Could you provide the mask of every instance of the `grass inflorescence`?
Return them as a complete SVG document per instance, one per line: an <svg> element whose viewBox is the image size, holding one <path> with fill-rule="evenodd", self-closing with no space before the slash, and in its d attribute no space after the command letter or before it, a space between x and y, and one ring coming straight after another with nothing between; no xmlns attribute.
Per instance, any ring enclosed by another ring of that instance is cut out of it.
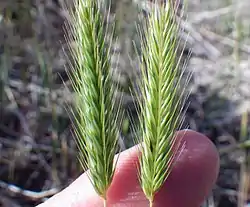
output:
<svg viewBox="0 0 250 207"><path fill-rule="evenodd" d="M68 41L75 43L71 47L71 52L73 59L71 70L68 73L70 77L73 88L76 95L74 116L76 139L80 150L80 160L83 166L88 169L90 179L97 193L104 198L104 203L106 206L107 191L111 183L114 173L115 165L113 162L117 146L119 133L119 128L120 104L116 108L115 93L117 85L112 80L112 74L110 64L110 45L106 47L107 37L107 30L101 10L101 5L100 1L90 0L74 0L74 11L71 12L71 18L68 27L69 34ZM145 27L141 28L146 32L141 31L142 51L140 68L142 76L139 83L142 100L138 98L140 102L139 127L142 138L142 155L140 159L140 169L139 176L142 188L152 207L154 196L167 178L171 170L174 157L178 148L175 133L182 121L183 94L180 85L183 71L179 70L180 61L181 57L177 58L178 52L178 38L179 26L175 18L178 6L169 4L165 4L161 6L155 3Z"/></svg>
<svg viewBox="0 0 250 207"><path fill-rule="evenodd" d="M176 11L176 6L170 4L160 5L155 2L151 12L143 30L145 31L141 39L142 43L142 50L141 67L142 79L139 83L142 95L142 101L140 105L140 129L142 136L143 145L141 146L142 154L140 158L140 180L141 186L152 207L155 194L161 187L167 178L171 171L174 158L179 145L176 141L175 131L179 128L182 121L183 95L180 87L182 72L179 67L180 63L177 57L179 25L175 19Z"/></svg>
<svg viewBox="0 0 250 207"><path fill-rule="evenodd" d="M106 206L107 191L112 181L114 173L115 165L113 162L117 147L118 135L118 118L120 110L120 104L116 104L115 97L115 92L118 86L112 82L112 73L110 63L110 44L106 45L107 41L107 29L105 25L104 17L101 10L103 5L99 1L93 0L74 0L74 8L70 15L70 20L67 29L69 33L68 37L68 41L74 43L71 47L71 52L73 59L71 71L68 71L74 91L76 95L74 117L76 133L76 139L79 147L81 164L88 169L88 175L97 193L103 198Z"/></svg>

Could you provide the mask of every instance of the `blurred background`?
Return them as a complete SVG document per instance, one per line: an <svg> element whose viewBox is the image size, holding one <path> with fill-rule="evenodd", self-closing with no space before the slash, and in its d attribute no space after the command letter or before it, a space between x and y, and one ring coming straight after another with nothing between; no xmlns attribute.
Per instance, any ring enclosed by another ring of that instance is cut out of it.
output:
<svg viewBox="0 0 250 207"><path fill-rule="evenodd" d="M82 171L77 159L75 142L71 132L72 126L65 110L65 104L72 104L73 94L64 87L63 83L69 86L69 81L65 70L68 66L68 49L64 37L65 31L64 24L69 14L62 7L63 0L0 0L0 206L7 207L27 207L34 206L44 201L72 182ZM246 207L250 198L250 156L249 121L250 93L250 0L187 0L188 5L181 25L183 30L180 34L185 48L183 59L187 64L187 71L194 73L188 87L190 95L187 101L189 105L185 118L185 125L208 136L217 147L221 158L220 173L216 185L202 207ZM112 4L110 24L116 23L116 36L120 38L112 45L112 68L122 73L119 82L121 89L120 93L124 96L124 107L130 115L136 116L132 97L128 94L138 67L132 40L139 44L135 25L147 16L139 10L147 8L147 1L141 0L114 0ZM122 149L128 148L133 145L133 131L128 116L123 119L120 144ZM188 56L191 50L193 55ZM119 80L114 76L114 81ZM72 4L72 0L67 1Z"/></svg>

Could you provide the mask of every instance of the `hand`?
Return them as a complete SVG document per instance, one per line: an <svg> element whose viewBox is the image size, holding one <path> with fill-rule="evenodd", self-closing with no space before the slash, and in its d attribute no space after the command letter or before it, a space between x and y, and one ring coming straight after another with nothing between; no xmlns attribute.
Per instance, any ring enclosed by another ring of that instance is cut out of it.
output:
<svg viewBox="0 0 250 207"><path fill-rule="evenodd" d="M161 189L155 196L154 207L199 207L210 192L217 178L219 167L219 157L215 147L208 138L201 134L190 130L186 130L182 131L179 131L177 136L180 141L181 137L184 144L184 149L180 151L178 157L177 155L173 169L169 177ZM108 192L108 206L121 207L125 206L132 207L144 207L148 206L148 202L145 197L139 185L135 163L138 162L138 156L139 154L138 147L133 147L121 153L118 161L116 170L112 184ZM103 200L96 194L86 174L83 174L67 188L37 207L103 207Z"/></svg>

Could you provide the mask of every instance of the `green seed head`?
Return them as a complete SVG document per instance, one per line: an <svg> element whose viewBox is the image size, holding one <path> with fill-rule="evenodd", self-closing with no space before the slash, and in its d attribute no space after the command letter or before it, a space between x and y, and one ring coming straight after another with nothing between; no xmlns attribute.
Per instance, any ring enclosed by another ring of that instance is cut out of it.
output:
<svg viewBox="0 0 250 207"><path fill-rule="evenodd" d="M75 102L74 119L75 117L76 138L80 153L80 161L83 166L89 169L88 174L91 181L95 189L99 195L106 199L106 193L111 183L114 173L114 166L113 161L116 151L118 136L118 126L117 119L119 115L119 107L116 106L115 95L115 91L117 87L112 81L112 74L110 64L110 46L106 46L107 40L107 31L104 24L104 17L101 11L101 4L95 0L74 0L74 11L71 12L71 18L68 25L68 38L69 42L75 42L71 48L71 52L73 60L71 71L68 71L76 97Z"/></svg>
<svg viewBox="0 0 250 207"><path fill-rule="evenodd" d="M140 85L143 100L140 106L141 110L140 123L140 130L142 133L143 142L142 149L142 155L140 159L140 178L141 186L148 200L152 202L155 194L160 188L167 178L171 171L174 156L176 152L178 144L174 135L176 131L180 126L182 116L181 111L183 104L183 96L180 88L180 84L182 73L179 68L179 60L177 56L178 41L177 36L178 36L179 26L175 18L176 11L172 5L168 4L160 6L156 3L150 14L145 27L145 34L142 40L142 49L141 68L142 78Z"/></svg>

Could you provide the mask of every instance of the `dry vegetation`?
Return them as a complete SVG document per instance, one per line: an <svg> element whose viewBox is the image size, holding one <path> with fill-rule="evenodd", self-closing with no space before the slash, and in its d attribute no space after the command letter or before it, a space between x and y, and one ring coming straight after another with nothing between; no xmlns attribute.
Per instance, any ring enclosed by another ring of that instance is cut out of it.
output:
<svg viewBox="0 0 250 207"><path fill-rule="evenodd" d="M64 107L65 102L69 104L72 99L72 94L62 85L62 80L68 83L68 79L64 70L67 65L67 59L64 53L67 49L64 39L63 25L67 15L60 5L61 0L45 0L41 1L25 0L20 1L12 0L0 0L0 7L0 206L9 207L34 206L59 191L67 185L82 172L76 160L75 145L71 132L72 127ZM185 38L189 32L187 51L192 47L193 54L189 61L188 68L194 72L190 85L191 94L189 98L190 106L187 112L186 121L190 128L206 134L216 145L221 155L221 169L217 184L211 195L204 206L224 207L245 206L244 201L250 200L249 181L250 168L248 158L249 135L248 112L250 104L250 63L248 58L250 54L250 17L249 13L250 5L249 0L214 0L210 1L202 0L188 0L188 20L184 25L186 33L181 34ZM122 53L118 62L115 54L112 63L122 72L120 83L123 88L124 98L124 107L133 114L133 106L128 91L133 73L136 69L136 61L127 56L135 57L131 39L137 40L135 24L138 14L134 3L141 5L142 0L116 0L111 11L116 14L117 25L117 34L120 38L114 45L114 54ZM125 141L124 149L132 145L133 134L130 129L129 119L125 119L121 135Z"/></svg>

